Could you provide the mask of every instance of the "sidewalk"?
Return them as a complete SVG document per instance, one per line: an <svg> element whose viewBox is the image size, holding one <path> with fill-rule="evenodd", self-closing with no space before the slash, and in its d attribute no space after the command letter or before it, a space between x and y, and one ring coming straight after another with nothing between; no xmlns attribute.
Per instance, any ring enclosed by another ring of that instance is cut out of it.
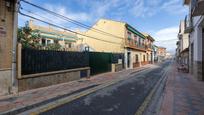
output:
<svg viewBox="0 0 204 115"><path fill-rule="evenodd" d="M162 103L160 110L160 115L204 115L204 82L202 81L197 81L192 75L185 73L179 72L178 73L177 68L175 63L173 63L167 75L168 78L167 79L166 85L164 91Z"/></svg>
<svg viewBox="0 0 204 115"><path fill-rule="evenodd" d="M134 73L145 69L151 67L151 65L147 65L140 68L134 69L125 70L118 72L114 73L110 72L93 76L89 79L84 78L77 81L74 81L66 83L55 85L47 87L31 90L23 92L20 92L18 95L14 96L10 95L8 96L0 97L0 113L12 110L19 108L20 109L25 108L25 110L29 109L28 106L34 105L40 103L44 101L56 98L62 96L68 95L74 93L80 92L80 90L85 90L89 88L95 87L95 86L104 84L110 81L114 81L114 80L126 78L129 75Z"/></svg>

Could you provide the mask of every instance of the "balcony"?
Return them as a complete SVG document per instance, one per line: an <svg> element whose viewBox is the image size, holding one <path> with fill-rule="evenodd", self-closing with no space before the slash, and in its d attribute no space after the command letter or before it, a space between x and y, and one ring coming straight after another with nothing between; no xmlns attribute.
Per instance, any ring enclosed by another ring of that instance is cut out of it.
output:
<svg viewBox="0 0 204 115"><path fill-rule="evenodd" d="M192 19L188 16L187 15L184 21L185 21L184 33L190 33L194 30L193 29Z"/></svg>
<svg viewBox="0 0 204 115"><path fill-rule="evenodd" d="M191 7L192 17L197 16L204 15L204 0L191 0Z"/></svg>
<svg viewBox="0 0 204 115"><path fill-rule="evenodd" d="M133 40L134 39L128 39L127 37L126 43L126 47L127 47L138 50L142 51L146 51L145 46L141 44L142 45L140 45Z"/></svg>
<svg viewBox="0 0 204 115"><path fill-rule="evenodd" d="M148 51L153 51L152 45L150 43L145 45L145 49Z"/></svg>
<svg viewBox="0 0 204 115"><path fill-rule="evenodd" d="M182 38L182 34L180 33L179 32L177 36L179 40L180 39Z"/></svg>

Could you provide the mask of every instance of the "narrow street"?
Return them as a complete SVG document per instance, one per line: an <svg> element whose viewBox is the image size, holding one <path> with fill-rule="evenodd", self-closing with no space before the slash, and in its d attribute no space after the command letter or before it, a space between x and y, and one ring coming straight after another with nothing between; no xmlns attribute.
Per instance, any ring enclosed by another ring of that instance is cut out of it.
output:
<svg viewBox="0 0 204 115"><path fill-rule="evenodd" d="M145 98L153 87L162 76L165 70L169 66L171 62L169 61L164 63L158 67L154 69L145 71L141 73L136 75L132 75L130 78L119 82L115 84L85 96L82 97L71 102L53 109L41 113L41 115L49 115L53 114L60 115L64 114L73 115L97 115L95 114L102 115L134 115L138 109L145 99Z"/></svg>
<svg viewBox="0 0 204 115"><path fill-rule="evenodd" d="M204 0L119 0L93 0L90 2L87 0L0 0L0 115L204 115L204 11Z"/></svg>

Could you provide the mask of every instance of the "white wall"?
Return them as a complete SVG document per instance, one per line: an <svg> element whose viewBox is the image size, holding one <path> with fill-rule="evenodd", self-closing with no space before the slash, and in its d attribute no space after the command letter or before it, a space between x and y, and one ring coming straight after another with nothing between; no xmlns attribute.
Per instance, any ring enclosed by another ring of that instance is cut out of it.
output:
<svg viewBox="0 0 204 115"><path fill-rule="evenodd" d="M204 17L198 16L199 17L194 17L193 20L193 25L194 29L190 36L191 36L190 38L190 42L193 43L194 43L194 61L202 61L202 27L199 25L201 25L201 21L204 20Z"/></svg>

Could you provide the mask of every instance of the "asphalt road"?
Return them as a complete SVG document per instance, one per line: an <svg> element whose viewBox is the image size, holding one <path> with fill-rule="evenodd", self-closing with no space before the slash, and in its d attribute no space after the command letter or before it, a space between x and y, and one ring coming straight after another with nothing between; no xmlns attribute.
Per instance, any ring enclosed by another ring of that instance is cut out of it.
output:
<svg viewBox="0 0 204 115"><path fill-rule="evenodd" d="M58 107L50 110L40 114L43 115L134 115L137 110L143 102L145 98L151 90L155 84L163 74L164 73L164 69L166 69L170 63L171 62L166 62L161 65L160 65L156 68L151 70L145 71L139 74L132 74L130 78L119 82L113 85L107 87L85 96L71 102Z"/></svg>

